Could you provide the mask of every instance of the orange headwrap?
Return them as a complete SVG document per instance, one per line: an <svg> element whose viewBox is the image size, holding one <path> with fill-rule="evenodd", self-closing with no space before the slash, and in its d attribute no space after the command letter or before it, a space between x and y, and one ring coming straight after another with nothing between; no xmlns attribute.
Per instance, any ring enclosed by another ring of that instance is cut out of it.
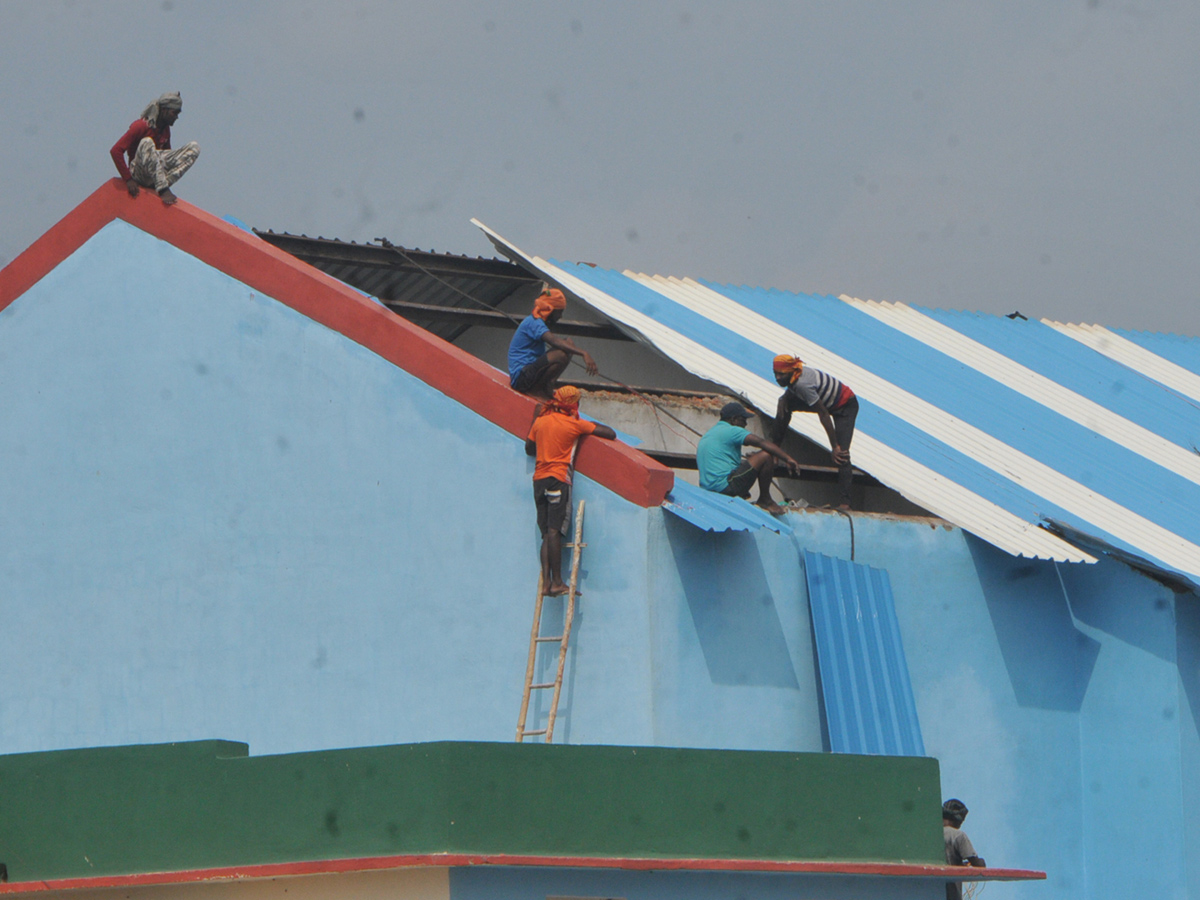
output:
<svg viewBox="0 0 1200 900"><path fill-rule="evenodd" d="M789 383L793 383L803 370L804 365L803 361L793 356L785 354L780 354L773 359L773 370L777 375L780 373L790 373L790 378Z"/></svg>
<svg viewBox="0 0 1200 900"><path fill-rule="evenodd" d="M565 309L566 301L562 291L557 289L550 289L539 295L535 300L532 314L534 318L545 319L556 310Z"/></svg>
<svg viewBox="0 0 1200 900"><path fill-rule="evenodd" d="M578 388L570 385L558 388L554 393L552 401L544 406L541 414L544 415L551 412L555 412L577 418L580 398L580 392Z"/></svg>

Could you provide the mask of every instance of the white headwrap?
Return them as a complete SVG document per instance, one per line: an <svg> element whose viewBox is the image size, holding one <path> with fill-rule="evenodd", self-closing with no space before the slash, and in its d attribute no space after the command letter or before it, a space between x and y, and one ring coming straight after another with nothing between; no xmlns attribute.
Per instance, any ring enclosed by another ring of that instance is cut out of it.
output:
<svg viewBox="0 0 1200 900"><path fill-rule="evenodd" d="M182 111L182 102L179 92L169 92L162 95L146 107L140 116L153 128L158 128L158 114L164 110L172 110Z"/></svg>

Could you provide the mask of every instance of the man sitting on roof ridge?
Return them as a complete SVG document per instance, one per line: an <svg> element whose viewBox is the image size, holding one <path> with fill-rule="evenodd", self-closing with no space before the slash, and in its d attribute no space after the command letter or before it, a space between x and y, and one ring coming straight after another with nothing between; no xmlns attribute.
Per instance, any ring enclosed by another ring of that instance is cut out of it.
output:
<svg viewBox="0 0 1200 900"><path fill-rule="evenodd" d="M589 353L579 348L569 339L552 334L549 327L561 320L566 304L565 295L559 289L548 289L536 298L532 313L521 322L510 343L508 354L508 362L511 386L519 392L533 396L545 402L550 402L559 377L566 367L572 355L582 356L588 375L597 375L598 367ZM546 351L547 343L552 348Z"/></svg>
<svg viewBox="0 0 1200 900"><path fill-rule="evenodd" d="M181 115L182 103L179 92L165 93L146 107L139 118L132 123L127 131L110 150L111 156L131 198L139 194L139 185L155 189L165 205L173 205L177 199L170 188L195 162L199 154L199 146L195 141L175 150L171 149L170 128Z"/></svg>

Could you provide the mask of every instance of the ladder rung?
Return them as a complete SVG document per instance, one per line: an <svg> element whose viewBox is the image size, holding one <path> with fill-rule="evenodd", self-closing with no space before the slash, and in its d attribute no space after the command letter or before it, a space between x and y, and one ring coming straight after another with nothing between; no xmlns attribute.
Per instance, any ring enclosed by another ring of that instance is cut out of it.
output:
<svg viewBox="0 0 1200 900"><path fill-rule="evenodd" d="M522 733L523 736L531 736L542 735L546 734L546 729L542 729L538 730L524 731Z"/></svg>
<svg viewBox="0 0 1200 900"><path fill-rule="evenodd" d="M561 642L563 636L554 636L540 637L536 638L536 642Z"/></svg>
<svg viewBox="0 0 1200 900"><path fill-rule="evenodd" d="M546 689L555 687L555 683L547 683L531 684L529 689Z"/></svg>

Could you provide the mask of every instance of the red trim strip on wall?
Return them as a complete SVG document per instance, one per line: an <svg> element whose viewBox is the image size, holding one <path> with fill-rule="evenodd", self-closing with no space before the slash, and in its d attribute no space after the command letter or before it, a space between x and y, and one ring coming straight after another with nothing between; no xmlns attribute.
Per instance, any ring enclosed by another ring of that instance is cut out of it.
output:
<svg viewBox="0 0 1200 900"><path fill-rule="evenodd" d="M1047 874L1039 871L911 864L717 859L672 859L456 854L445 853L358 858L220 868L0 884L0 894L19 894L49 891L192 883L197 882L345 873L423 867L520 866L558 868L597 868L645 871L708 871L762 873L783 873L877 877L929 878L950 881L995 881L1044 880Z"/></svg>
<svg viewBox="0 0 1200 900"><path fill-rule="evenodd" d="M107 224L118 218L168 243L358 343L523 440L533 417L534 401L510 389L507 376L469 354L414 325L328 275L248 233L182 200L168 208L149 190L131 199L119 179L104 184L0 272L0 310L8 306ZM576 469L634 504L647 508L659 506L673 485L673 471L625 444L594 439L581 442Z"/></svg>

